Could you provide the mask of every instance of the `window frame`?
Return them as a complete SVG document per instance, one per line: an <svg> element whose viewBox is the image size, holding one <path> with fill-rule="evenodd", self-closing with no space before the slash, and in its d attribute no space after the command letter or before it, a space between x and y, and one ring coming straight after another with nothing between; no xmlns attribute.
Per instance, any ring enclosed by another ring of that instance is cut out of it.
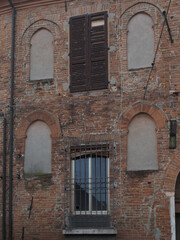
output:
<svg viewBox="0 0 180 240"><path fill-rule="evenodd" d="M89 193L89 203L88 210L84 210L80 211L75 210L75 163L76 159L71 159L71 207L73 215L106 215L109 213L110 209L110 162L109 157L105 156L106 159L106 180L107 178L106 187L106 193L107 205L107 209L105 210L92 210L92 190L91 187L88 188L91 190ZM92 177L92 154L89 154L91 155L85 158L88 159L88 165L89 169L88 170L89 174L88 181L89 181L87 185L92 186L92 181L91 183ZM79 157L84 156L86 155L82 155ZM103 157L105 157L104 156L100 156Z"/></svg>

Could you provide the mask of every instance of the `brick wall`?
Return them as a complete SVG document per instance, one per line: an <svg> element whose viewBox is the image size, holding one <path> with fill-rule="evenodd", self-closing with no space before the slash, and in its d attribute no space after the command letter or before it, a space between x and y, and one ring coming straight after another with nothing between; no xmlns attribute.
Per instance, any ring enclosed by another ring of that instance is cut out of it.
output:
<svg viewBox="0 0 180 240"><path fill-rule="evenodd" d="M180 53L179 49L180 35L179 31L180 23L179 9L180 5L178 1L172 1L168 17L174 43L170 42L169 36L166 25L165 26L157 53L156 62L150 78L145 100L143 99L144 91L151 68L128 71L127 62L127 24L132 16L140 12L144 12L150 15L154 21L155 49L158 43L164 19L161 12L168 9L169 0L151 0L143 2L130 0L98 0L74 0L67 2L67 12L63 1L34 1L33 5L26 3L17 3L15 49L15 80L14 129L13 190L13 229L14 240L21 239L24 227L24 239L28 240L63 239L64 217L69 208L66 196L64 200L64 179L71 172L68 168L69 154L68 156L69 147L74 140L77 144L107 142L114 146L113 168L111 165L110 173L114 178L114 212L114 225L118 232L116 238L125 240L136 239L171 239L171 226L169 210L170 198L170 193L174 194L176 179L180 169L179 146L179 127L177 134L177 148L169 150L169 119L176 119L179 126L179 86L178 82ZM69 86L70 81L69 70L69 18L73 16L103 11L108 11L109 71L109 89L85 92L70 93ZM127 172L127 142L128 126L132 118L140 112L148 113L154 120L157 128L158 171L151 171ZM19 153L24 154L25 141L27 128L34 120L41 120L46 122L51 130L52 136L52 175L24 177L24 157L18 158ZM46 28L51 32L54 38L54 77L52 81L30 81L30 41L33 34L40 28ZM0 58L0 108L9 116L10 75L11 39L11 16L10 7L0 9L0 41L1 45ZM111 193L111 207L113 208L113 197ZM0 157L2 155L2 149L0 145ZM1 157L0 168L2 168L2 157ZM0 139L0 144L2 143L2 133ZM31 213L30 208L33 196Z"/></svg>

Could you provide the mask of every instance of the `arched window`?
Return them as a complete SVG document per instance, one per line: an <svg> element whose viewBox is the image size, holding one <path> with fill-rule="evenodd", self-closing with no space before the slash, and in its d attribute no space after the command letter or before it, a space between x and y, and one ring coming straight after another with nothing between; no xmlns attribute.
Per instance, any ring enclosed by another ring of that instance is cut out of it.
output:
<svg viewBox="0 0 180 240"><path fill-rule="evenodd" d="M157 170L158 168L157 151L157 147L156 126L154 120L147 114L142 113L137 115L132 119L132 120L129 125L128 140L128 147L127 170L133 171L144 170Z"/></svg>
<svg viewBox="0 0 180 240"><path fill-rule="evenodd" d="M47 30L45 29L41 29L34 34L31 40L31 55L30 76L30 80L37 80L52 79L53 77L53 37L51 33Z"/></svg>
<svg viewBox="0 0 180 240"><path fill-rule="evenodd" d="M24 172L27 173L41 174L44 173L51 173L51 138L50 134L51 134L50 130L46 123L42 121L35 121L35 122L31 124L27 131L27 136L25 144L25 155Z"/></svg>
<svg viewBox="0 0 180 240"><path fill-rule="evenodd" d="M154 55L154 36L153 23L152 18L148 15L144 13L139 13L132 17L130 21L129 20L128 29L127 50L128 56L128 69L135 69L149 67L151 66L153 61Z"/></svg>

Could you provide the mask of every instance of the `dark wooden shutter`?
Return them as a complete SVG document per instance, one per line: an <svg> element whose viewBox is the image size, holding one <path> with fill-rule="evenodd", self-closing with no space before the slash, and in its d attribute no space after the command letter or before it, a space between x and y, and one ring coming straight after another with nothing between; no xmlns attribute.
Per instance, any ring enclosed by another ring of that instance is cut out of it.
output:
<svg viewBox="0 0 180 240"><path fill-rule="evenodd" d="M70 18L70 82L70 92L77 92L90 90L103 89L108 87L108 53L107 30L107 12L103 12L94 14L78 16Z"/></svg>
<svg viewBox="0 0 180 240"><path fill-rule="evenodd" d="M73 92L82 91L86 90L87 82L87 46L88 30L87 25L88 27L87 20L87 16L83 15L84 16L74 17L70 19L70 91Z"/></svg>
<svg viewBox="0 0 180 240"><path fill-rule="evenodd" d="M98 13L90 15L89 16L89 68L89 86L90 90L103 89L108 87L108 52L107 31L107 12L100 12L102 13Z"/></svg>

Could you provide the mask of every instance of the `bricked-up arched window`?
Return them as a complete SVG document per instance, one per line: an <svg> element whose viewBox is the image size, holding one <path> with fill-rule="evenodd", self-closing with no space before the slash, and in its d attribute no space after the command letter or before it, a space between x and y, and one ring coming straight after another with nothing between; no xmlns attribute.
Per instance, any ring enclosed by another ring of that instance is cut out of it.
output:
<svg viewBox="0 0 180 240"><path fill-rule="evenodd" d="M48 30L44 29L40 29L40 30L36 32L33 36L31 40L31 46L30 65L30 80L43 80L52 79L53 77L53 37L51 33Z"/></svg>
<svg viewBox="0 0 180 240"><path fill-rule="evenodd" d="M134 17L133 16L129 22L128 27L127 51L128 59L128 69L135 69L149 67L151 66L153 61L154 55L154 37L153 22L152 18L148 15L144 13L138 13Z"/></svg>
<svg viewBox="0 0 180 240"><path fill-rule="evenodd" d="M52 146L51 139L51 132L47 124L42 121L36 121L30 125L27 131L27 136L25 144L25 155L24 172L27 173L41 174L46 173L51 173L51 144Z"/></svg>
<svg viewBox="0 0 180 240"><path fill-rule="evenodd" d="M144 113L140 113L133 118L129 125L128 132L128 143L127 164L127 170L131 171L148 170L157 170L158 168L157 147L156 126L155 122L154 121L149 115Z"/></svg>

